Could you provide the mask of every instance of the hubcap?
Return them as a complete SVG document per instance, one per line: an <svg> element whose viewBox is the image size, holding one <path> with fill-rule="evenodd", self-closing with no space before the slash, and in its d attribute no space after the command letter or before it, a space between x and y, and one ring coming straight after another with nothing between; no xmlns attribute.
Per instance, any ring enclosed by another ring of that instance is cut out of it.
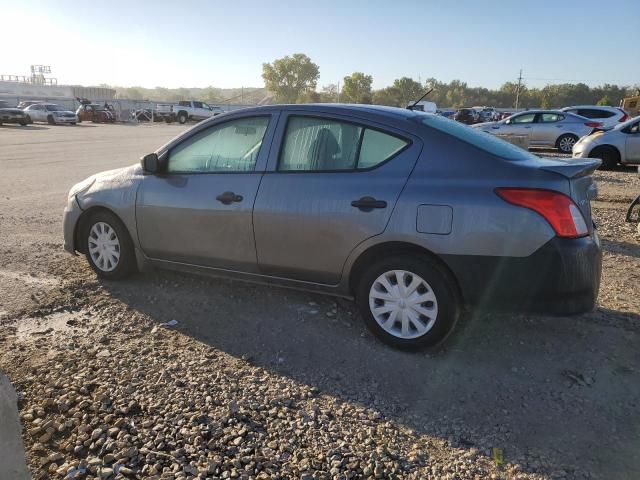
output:
<svg viewBox="0 0 640 480"><path fill-rule="evenodd" d="M411 339L419 337L427 333L433 326L436 320L438 312L437 299L430 285L419 276L411 272L402 270L393 270L380 275L373 283L370 290L369 299L370 310L377 323L388 333L398 338L405 339Z"/></svg>
<svg viewBox="0 0 640 480"><path fill-rule="evenodd" d="M110 225L104 222L97 222L90 229L88 240L88 248L92 261L101 271L108 272L113 270L118 266L120 255L120 245L119 240L115 231Z"/></svg>
<svg viewBox="0 0 640 480"><path fill-rule="evenodd" d="M560 140L560 149L564 152L570 152L572 149L575 143L576 142L574 138L570 137L567 137Z"/></svg>

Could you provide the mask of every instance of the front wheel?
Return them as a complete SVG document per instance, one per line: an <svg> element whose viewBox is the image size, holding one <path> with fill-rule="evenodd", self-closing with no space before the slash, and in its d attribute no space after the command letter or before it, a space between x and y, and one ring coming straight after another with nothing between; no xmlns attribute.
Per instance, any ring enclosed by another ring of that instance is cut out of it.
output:
<svg viewBox="0 0 640 480"><path fill-rule="evenodd" d="M28 114L26 117L26 120L28 124L32 124L33 122L30 116Z"/></svg>
<svg viewBox="0 0 640 480"><path fill-rule="evenodd" d="M50 115L47 117L47 121L49 125L55 125L55 120L52 115Z"/></svg>
<svg viewBox="0 0 640 480"><path fill-rule="evenodd" d="M88 220L83 223L81 232L85 254L91 267L99 277L113 280L125 278L136 270L136 262L133 244L127 229L117 216L107 211L100 211L91 215Z"/></svg>
<svg viewBox="0 0 640 480"><path fill-rule="evenodd" d="M180 124L185 124L188 118L186 113L180 112L177 118L177 119Z"/></svg>
<svg viewBox="0 0 640 480"><path fill-rule="evenodd" d="M22 126L27 126L28 122L26 120L22 120L18 123Z"/></svg>
<svg viewBox="0 0 640 480"><path fill-rule="evenodd" d="M614 169L620 161L620 156L619 152L615 148L607 146L599 146L590 152L589 157L592 158L598 158L602 160L602 164L600 168L606 170Z"/></svg>
<svg viewBox="0 0 640 480"><path fill-rule="evenodd" d="M560 152L567 154L571 154L573 147L578 140L577 136L570 134L564 134L557 139L556 146Z"/></svg>
<svg viewBox="0 0 640 480"><path fill-rule="evenodd" d="M426 256L410 255L397 255L374 263L362 274L357 288L356 301L367 326L372 333L386 344L399 349L416 349L435 345L444 340L454 327L460 315L461 303L456 284L449 272L434 260Z"/></svg>

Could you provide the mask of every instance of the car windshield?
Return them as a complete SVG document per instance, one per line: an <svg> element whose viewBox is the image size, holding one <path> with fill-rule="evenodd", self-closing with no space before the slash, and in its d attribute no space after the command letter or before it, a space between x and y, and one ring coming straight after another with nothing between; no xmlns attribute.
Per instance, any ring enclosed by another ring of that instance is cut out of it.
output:
<svg viewBox="0 0 640 480"><path fill-rule="evenodd" d="M463 141L494 155L510 160L522 161L537 158L532 154L510 143L500 139L489 133L476 130L460 123L441 116L424 114L420 116L420 121L425 125L453 136Z"/></svg>
<svg viewBox="0 0 640 480"><path fill-rule="evenodd" d="M65 111L67 110L63 107L59 105L46 105L45 108L49 111Z"/></svg>

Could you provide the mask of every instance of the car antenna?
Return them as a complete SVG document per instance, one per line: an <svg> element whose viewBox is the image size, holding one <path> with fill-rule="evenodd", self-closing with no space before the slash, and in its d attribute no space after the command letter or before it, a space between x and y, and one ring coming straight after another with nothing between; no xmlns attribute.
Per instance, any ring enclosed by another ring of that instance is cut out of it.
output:
<svg viewBox="0 0 640 480"><path fill-rule="evenodd" d="M420 101L421 101L430 94L433 90L433 88L431 88L421 97L415 102L413 104L406 107L409 110L413 110Z"/></svg>

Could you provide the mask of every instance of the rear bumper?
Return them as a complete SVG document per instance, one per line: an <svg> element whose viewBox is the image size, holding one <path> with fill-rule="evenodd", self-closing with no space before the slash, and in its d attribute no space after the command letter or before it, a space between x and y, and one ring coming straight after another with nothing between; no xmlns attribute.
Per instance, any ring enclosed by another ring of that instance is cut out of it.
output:
<svg viewBox="0 0 640 480"><path fill-rule="evenodd" d="M467 256L445 256L444 260L458 278L464 299L468 305L481 309L559 315L572 315L591 311L595 306L600 284L602 256L600 242L595 230L592 236L576 239L553 238L529 257L489 257Z"/></svg>

